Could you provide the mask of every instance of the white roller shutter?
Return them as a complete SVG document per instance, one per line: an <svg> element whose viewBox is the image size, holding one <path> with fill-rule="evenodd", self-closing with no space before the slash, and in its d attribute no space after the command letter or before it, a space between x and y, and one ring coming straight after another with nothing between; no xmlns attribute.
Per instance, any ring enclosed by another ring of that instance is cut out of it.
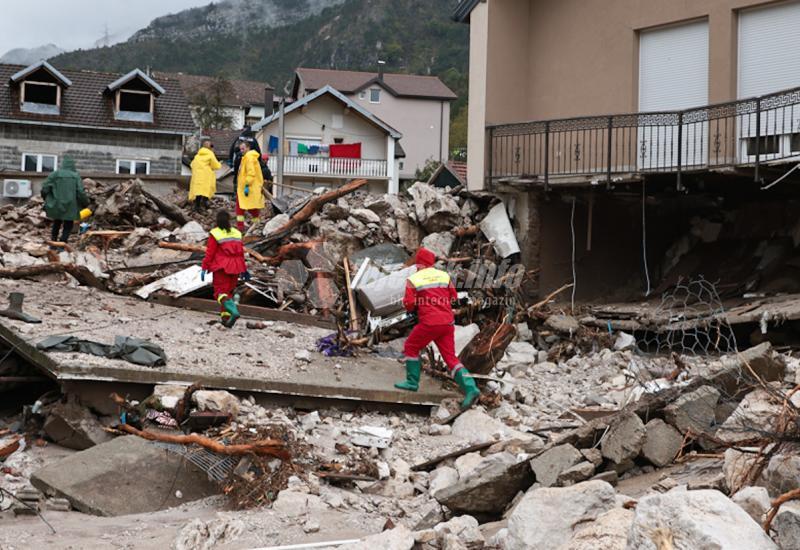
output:
<svg viewBox="0 0 800 550"><path fill-rule="evenodd" d="M692 23L647 31L640 33L639 66L639 108L640 112L671 110L678 110L708 104L708 25L706 21Z"/></svg>
<svg viewBox="0 0 800 550"><path fill-rule="evenodd" d="M709 72L708 27L707 20L641 32L639 50L639 112L674 111L708 105L708 76ZM675 167L678 162L678 139L679 129L677 125L664 125L661 120L644 117L640 121L638 166L640 170L656 170ZM686 125L683 130L682 153L682 166L699 166L706 164L707 148L704 143L707 123Z"/></svg>
<svg viewBox="0 0 800 550"><path fill-rule="evenodd" d="M800 86L800 2L789 3L743 11L739 14L738 97L743 98L763 95L786 89Z"/></svg>

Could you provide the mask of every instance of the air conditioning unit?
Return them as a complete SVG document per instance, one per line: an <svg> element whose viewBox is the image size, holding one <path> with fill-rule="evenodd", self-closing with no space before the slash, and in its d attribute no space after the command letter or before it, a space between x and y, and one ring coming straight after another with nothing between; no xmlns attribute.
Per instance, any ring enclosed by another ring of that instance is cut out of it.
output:
<svg viewBox="0 0 800 550"><path fill-rule="evenodd" d="M30 198L32 195L32 188L30 180L11 179L5 179L3 182L3 197L20 198Z"/></svg>

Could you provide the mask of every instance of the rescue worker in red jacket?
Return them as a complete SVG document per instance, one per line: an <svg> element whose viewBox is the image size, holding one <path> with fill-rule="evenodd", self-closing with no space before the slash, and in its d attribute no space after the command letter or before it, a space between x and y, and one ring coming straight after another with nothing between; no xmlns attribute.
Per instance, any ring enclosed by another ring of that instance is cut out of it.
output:
<svg viewBox="0 0 800 550"><path fill-rule="evenodd" d="M454 316L451 302L457 298L456 290L448 273L433 267L436 259L434 253L424 248L419 248L415 259L418 271L408 278L403 304L408 312L416 311L419 321L407 339L404 348L404 353L406 360L406 381L394 385L398 388L410 391L418 391L421 367L420 351L433 341L439 350L448 368L450 374L465 393L465 398L461 404L462 410L472 406L480 394L474 380L458 358L455 351L454 330Z"/></svg>
<svg viewBox="0 0 800 550"><path fill-rule="evenodd" d="M238 297L233 294L240 277L246 281L250 281L250 275L246 268L244 248L241 231L231 226L231 218L229 212L220 209L216 215L217 227L211 230L207 245L205 257L202 263L201 280L205 280L205 275L209 272L213 272L213 289L215 298L221 306L220 317L224 326L232 328L240 316L237 305Z"/></svg>

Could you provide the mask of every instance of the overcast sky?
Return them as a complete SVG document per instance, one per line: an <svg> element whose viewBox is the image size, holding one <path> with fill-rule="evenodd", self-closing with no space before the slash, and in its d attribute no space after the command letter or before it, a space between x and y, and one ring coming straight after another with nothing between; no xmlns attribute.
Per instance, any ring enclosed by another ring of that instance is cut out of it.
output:
<svg viewBox="0 0 800 550"><path fill-rule="evenodd" d="M51 43L67 50L92 47L95 41L103 37L105 26L108 25L109 34L130 33L146 26L153 19L159 16L180 11L186 8L210 4L211 0L37 0L32 3L19 0L0 0L0 55L11 49L19 47L29 48Z"/></svg>

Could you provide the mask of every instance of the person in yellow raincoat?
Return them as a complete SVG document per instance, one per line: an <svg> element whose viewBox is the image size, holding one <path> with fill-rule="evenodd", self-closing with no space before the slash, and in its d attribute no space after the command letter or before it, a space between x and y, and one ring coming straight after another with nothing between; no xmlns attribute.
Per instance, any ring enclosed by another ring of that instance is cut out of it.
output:
<svg viewBox="0 0 800 550"><path fill-rule="evenodd" d="M252 217L258 218L261 210L266 206L262 191L264 180L260 164L260 154L254 150L251 143L245 140L241 144L242 158L237 179L237 195L236 206L237 228L240 232L245 230L245 214L249 213Z"/></svg>
<svg viewBox="0 0 800 550"><path fill-rule="evenodd" d="M189 193L189 201L193 202L195 211L203 211L208 208L210 199L215 195L217 180L216 171L221 168L221 164L217 159L213 151L213 145L210 139L203 139L201 146L191 163L192 176L191 177Z"/></svg>

